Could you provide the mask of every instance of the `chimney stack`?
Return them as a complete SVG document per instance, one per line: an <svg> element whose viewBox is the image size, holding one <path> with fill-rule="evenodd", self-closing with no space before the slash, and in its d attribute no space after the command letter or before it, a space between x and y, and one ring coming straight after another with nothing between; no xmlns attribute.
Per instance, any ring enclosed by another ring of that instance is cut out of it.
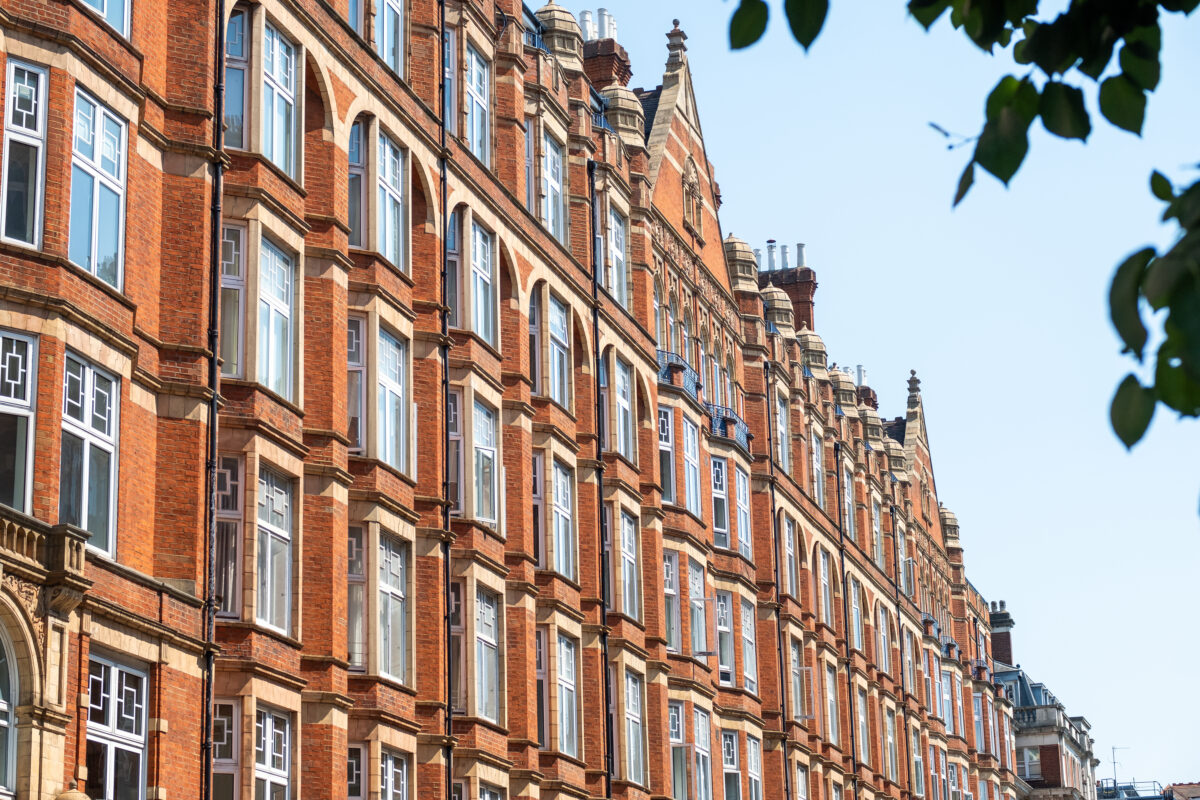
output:
<svg viewBox="0 0 1200 800"><path fill-rule="evenodd" d="M796 243L796 264L797 268L802 268L806 267L805 252L805 243Z"/></svg>
<svg viewBox="0 0 1200 800"><path fill-rule="evenodd" d="M995 661L1010 665L1016 665L1013 659L1012 638L1011 631L1015 624L1011 615L1006 609L1006 602L1000 600L998 604L992 604L992 609L989 614L989 620L992 630L992 654Z"/></svg>
<svg viewBox="0 0 1200 800"><path fill-rule="evenodd" d="M768 257L768 267L769 271L774 272L776 269L776 240L772 239L768 239L767 243Z"/></svg>

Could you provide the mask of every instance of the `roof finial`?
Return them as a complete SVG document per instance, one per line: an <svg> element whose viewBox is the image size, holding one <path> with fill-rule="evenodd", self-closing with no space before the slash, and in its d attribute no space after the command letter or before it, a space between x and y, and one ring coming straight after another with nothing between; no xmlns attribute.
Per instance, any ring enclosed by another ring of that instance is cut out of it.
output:
<svg viewBox="0 0 1200 800"><path fill-rule="evenodd" d="M908 380L909 395L907 404L909 408L914 408L919 404L920 387L921 380L916 377L916 370L910 370L910 377Z"/></svg>

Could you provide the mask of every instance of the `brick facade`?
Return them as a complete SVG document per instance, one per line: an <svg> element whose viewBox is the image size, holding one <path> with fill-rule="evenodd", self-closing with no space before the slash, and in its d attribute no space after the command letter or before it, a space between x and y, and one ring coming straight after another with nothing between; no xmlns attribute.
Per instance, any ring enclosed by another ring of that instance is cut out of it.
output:
<svg viewBox="0 0 1200 800"><path fill-rule="evenodd" d="M610 37L584 39L574 17L553 2L535 13L509 0L225 3L225 147L214 148L215 3L133 0L128 19L76 0L13 0L4 16L5 120L20 96L8 62L31 66L43 82L36 241L0 240L0 333L17 343L5 377L33 394L25 405L0 396L0 414L31 420L25 496L0 509L0 625L12 680L16 796L167 798L285 796L296 798L711 798L1014 800L1028 789L1013 773L1012 705L994 686L988 605L966 578L957 520L937 499L918 379L912 378L903 416L881 419L872 390L830 364L814 320L815 273L804 266L762 273L748 245L721 232L719 191L701 134L683 30L670 30L661 85L630 90L628 54ZM86 370L84 436L92 461L70 461L77 369ZM209 259L217 169L222 172L220 264ZM221 304L217 352L209 344L212 302ZM216 719L211 743L203 726L208 686ZM400 44L386 45L389 9L395 9ZM89 513L68 518L75 491ZM218 449L207 452L214 408Z"/></svg>

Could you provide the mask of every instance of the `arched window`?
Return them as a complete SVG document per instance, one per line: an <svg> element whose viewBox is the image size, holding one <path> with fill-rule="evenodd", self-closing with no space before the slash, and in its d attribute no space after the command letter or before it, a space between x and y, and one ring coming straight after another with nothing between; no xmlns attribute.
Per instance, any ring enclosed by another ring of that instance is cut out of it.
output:
<svg viewBox="0 0 1200 800"><path fill-rule="evenodd" d="M673 294L670 299L666 322L667 328L670 335L670 351L677 354L679 353L679 330L674 321L679 320L678 311L678 300Z"/></svg>
<svg viewBox="0 0 1200 800"><path fill-rule="evenodd" d="M656 344L660 345L665 341L662 332L661 308L660 291L656 281L654 285L653 304L653 316L652 323L656 341Z"/></svg>
<svg viewBox="0 0 1200 800"><path fill-rule="evenodd" d="M14 710L19 700L19 688L16 664L7 635L0 629L0 789L13 793L16 788L15 762L16 736Z"/></svg>

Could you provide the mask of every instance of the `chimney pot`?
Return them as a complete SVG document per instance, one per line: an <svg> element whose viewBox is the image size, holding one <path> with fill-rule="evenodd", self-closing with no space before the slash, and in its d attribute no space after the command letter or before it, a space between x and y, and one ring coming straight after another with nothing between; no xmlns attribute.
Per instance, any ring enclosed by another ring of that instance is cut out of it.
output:
<svg viewBox="0 0 1200 800"><path fill-rule="evenodd" d="M760 271L762 268L762 250L759 248L755 248L754 251L756 266Z"/></svg>
<svg viewBox="0 0 1200 800"><path fill-rule="evenodd" d="M1002 600L999 601L1000 610L1002 611L1006 610L1006 601Z"/></svg>
<svg viewBox="0 0 1200 800"><path fill-rule="evenodd" d="M787 245L781 245L781 269L785 270L789 269L789 249Z"/></svg>
<svg viewBox="0 0 1200 800"><path fill-rule="evenodd" d="M610 14L606 8L598 8L599 28L598 37L601 39L611 38L609 34L610 18Z"/></svg>
<svg viewBox="0 0 1200 800"><path fill-rule="evenodd" d="M768 259L769 271L776 271L776 241L772 239L767 240Z"/></svg>
<svg viewBox="0 0 1200 800"><path fill-rule="evenodd" d="M592 11L588 10L583 10L580 14L580 25L584 40L589 41L595 39L595 26Z"/></svg>
<svg viewBox="0 0 1200 800"><path fill-rule="evenodd" d="M806 267L805 250L805 243L796 243L796 265L798 268L802 268Z"/></svg>

